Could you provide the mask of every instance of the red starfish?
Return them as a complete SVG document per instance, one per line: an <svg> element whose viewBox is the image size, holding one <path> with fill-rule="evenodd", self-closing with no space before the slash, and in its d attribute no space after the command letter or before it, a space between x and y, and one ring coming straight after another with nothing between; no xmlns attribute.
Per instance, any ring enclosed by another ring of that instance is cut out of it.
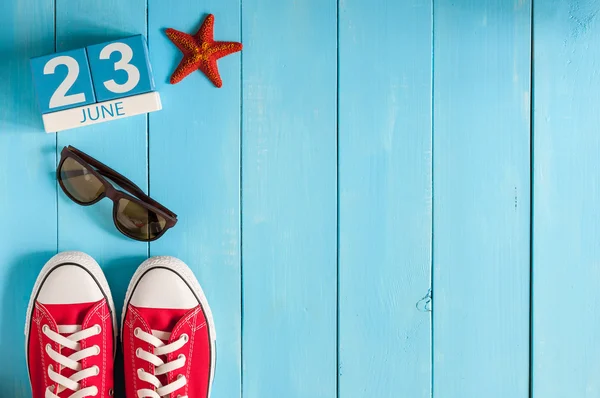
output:
<svg viewBox="0 0 600 398"><path fill-rule="evenodd" d="M193 36L170 28L166 30L166 34L171 41L180 49L184 56L171 77L170 82L172 85L178 83L195 70L198 69L202 71L216 87L222 87L222 80L219 74L217 63L217 59L242 50L242 44L235 42L222 42L214 41L214 15L208 15L197 33Z"/></svg>

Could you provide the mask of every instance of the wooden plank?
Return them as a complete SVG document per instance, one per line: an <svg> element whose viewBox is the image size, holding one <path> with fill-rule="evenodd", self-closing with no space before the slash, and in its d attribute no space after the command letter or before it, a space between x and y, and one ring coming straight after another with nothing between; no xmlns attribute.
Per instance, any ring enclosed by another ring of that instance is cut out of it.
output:
<svg viewBox="0 0 600 398"><path fill-rule="evenodd" d="M80 250L88 253L98 261L106 274L119 315L129 279L137 267L147 256L148 244L131 240L117 231L112 219L112 202L106 199L91 207L78 206L60 190L58 204L59 230L59 250ZM146 0L121 1L83 2L75 0L56 0L56 38L58 51L77 48L146 32ZM57 151L59 155L64 146L72 145L122 173L142 188L147 189L147 127L145 114L110 122L57 133Z"/></svg>
<svg viewBox="0 0 600 398"><path fill-rule="evenodd" d="M150 55L156 78L157 89L161 92L164 106L163 110L150 115L150 193L179 215L179 223L161 239L151 244L151 255L172 255L181 258L192 268L199 280L209 301L215 319L217 335L217 366L212 397L239 397L241 389L241 304L240 209L240 117L241 95L240 79L241 57L239 53L222 58L218 63L223 85L221 89L215 88L200 71L194 72L177 85L168 84L169 77L181 58L181 53L166 37L163 30L168 27L194 34L209 11L215 15L215 39L223 41L240 41L240 0L211 0L200 2L189 0L173 4L159 0L151 0L149 6L149 34Z"/></svg>
<svg viewBox="0 0 600 398"><path fill-rule="evenodd" d="M58 197L58 234L59 250L78 250L86 252L96 259L105 273L110 286L119 320L128 283L135 270L148 255L148 243L133 241L118 232L112 220L112 201L105 199L91 207L79 206L73 202L60 190ZM82 47L146 32L146 0L83 2L75 0L56 0L56 38L58 51ZM72 145L122 173L143 189L147 189L148 172L147 163L147 116L140 115L132 117L57 133L57 154L67 145ZM116 396L124 396L123 376L121 371L122 361L118 359L115 372Z"/></svg>
<svg viewBox="0 0 600 398"><path fill-rule="evenodd" d="M533 275L533 372L533 398L581 397L585 398L600 397L600 382L598 378L600 349L598 334L600 327L600 299L598 292L600 243L598 202L600 198L599 117L597 107L600 82L597 72L600 50L597 44L600 39L600 27L597 22L600 8L597 2L552 0L535 4L534 13L534 112Z"/></svg>
<svg viewBox="0 0 600 398"><path fill-rule="evenodd" d="M55 137L44 133L35 95L29 65L30 57L52 53L54 49L54 14L53 1L43 0L26 0L17 2L2 1L0 17L0 214L4 226L0 232L0 333L0 349L3 365L0 369L3 396L18 398L31 397L23 341L24 318L32 287L39 271L43 265L56 251L56 187L53 177L55 161Z"/></svg>
<svg viewBox="0 0 600 398"><path fill-rule="evenodd" d="M339 60L339 278L339 396L346 398L369 396L395 398L400 397L431 398L431 313L417 311L414 304L426 294L430 286L432 222L431 203L431 59L432 7L430 2L414 0L404 2L380 0L368 3L360 0L348 0L340 3Z"/></svg>
<svg viewBox="0 0 600 398"><path fill-rule="evenodd" d="M336 1L245 0L242 9L243 67L242 188L243 286L243 397L248 398L330 398L336 396L336 259L337 255L336 128Z"/></svg>
<svg viewBox="0 0 600 398"><path fill-rule="evenodd" d="M434 396L441 397L525 398L529 396L529 336L530 110L531 1L508 2L469 0L441 0L434 3L434 274L433 348L434 352Z"/></svg>

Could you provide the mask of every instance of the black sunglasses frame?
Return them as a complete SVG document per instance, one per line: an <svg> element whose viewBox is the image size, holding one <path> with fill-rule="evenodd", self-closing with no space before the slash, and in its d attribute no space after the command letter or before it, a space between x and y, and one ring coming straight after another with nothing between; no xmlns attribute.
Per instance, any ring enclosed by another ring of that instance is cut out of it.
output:
<svg viewBox="0 0 600 398"><path fill-rule="evenodd" d="M71 146L63 148L61 152L61 159L57 168L57 179L63 191L71 200L80 205L85 206L90 206L95 204L106 197L113 201L113 221L117 229L124 235L137 241L149 242L159 239L166 231L174 226L177 222L177 215L148 196L133 182L114 170L81 151ZM120 199L126 199L136 203L142 207L163 217L166 222L165 227L154 237L147 239L141 239L123 230L117 221L118 205ZM103 184L104 190L97 198L90 202L82 202L76 199L66 188L62 179L61 170L64 163L69 158L73 159L83 166ZM116 189L108 179L112 181L127 192Z"/></svg>

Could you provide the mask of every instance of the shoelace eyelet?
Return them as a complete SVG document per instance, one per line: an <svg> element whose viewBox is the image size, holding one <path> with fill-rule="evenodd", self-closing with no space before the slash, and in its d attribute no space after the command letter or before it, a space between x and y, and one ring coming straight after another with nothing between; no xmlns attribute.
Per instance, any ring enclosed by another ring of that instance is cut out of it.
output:
<svg viewBox="0 0 600 398"><path fill-rule="evenodd" d="M184 333L184 334L181 335L180 338L181 339L185 342L188 342L189 338L189 336L188 335Z"/></svg>
<svg viewBox="0 0 600 398"><path fill-rule="evenodd" d="M109 389L108 394L110 396L114 396L114 391L111 387L111 389Z"/></svg>
<svg viewBox="0 0 600 398"><path fill-rule="evenodd" d="M99 376L100 371L99 367L95 365L93 368L95 372L96 377L98 374Z"/></svg>
<svg viewBox="0 0 600 398"><path fill-rule="evenodd" d="M96 334L100 334L102 332L102 328L101 326L97 324L98 325L95 325L96 330Z"/></svg>
<svg viewBox="0 0 600 398"><path fill-rule="evenodd" d="M46 344L45 349L48 354L49 354L52 347L51 348L51 344Z"/></svg>
<svg viewBox="0 0 600 398"><path fill-rule="evenodd" d="M100 347L98 345L94 345L93 348L95 348L96 352L96 355L99 355L101 352Z"/></svg>
<svg viewBox="0 0 600 398"><path fill-rule="evenodd" d="M141 330L138 326L138 328L135 328L134 330L134 334L137 338L138 337L140 332L141 332Z"/></svg>
<svg viewBox="0 0 600 398"><path fill-rule="evenodd" d="M42 331L45 333L47 333L49 330L49 326L47 325L43 325L42 327Z"/></svg>

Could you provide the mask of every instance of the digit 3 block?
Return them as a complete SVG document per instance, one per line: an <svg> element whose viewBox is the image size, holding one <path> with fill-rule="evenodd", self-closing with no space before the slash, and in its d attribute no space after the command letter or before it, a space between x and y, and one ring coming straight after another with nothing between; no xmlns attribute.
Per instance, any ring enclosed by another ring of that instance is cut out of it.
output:
<svg viewBox="0 0 600 398"><path fill-rule="evenodd" d="M106 101L122 97L153 91L155 87L150 65L146 41L141 35L139 35L115 41L86 47L97 101Z"/></svg>
<svg viewBox="0 0 600 398"><path fill-rule="evenodd" d="M31 63L36 90L46 132L54 132L155 111L162 109L160 97L155 88L148 56L147 46L144 38L140 35L91 46L86 49L79 49L31 59Z"/></svg>

